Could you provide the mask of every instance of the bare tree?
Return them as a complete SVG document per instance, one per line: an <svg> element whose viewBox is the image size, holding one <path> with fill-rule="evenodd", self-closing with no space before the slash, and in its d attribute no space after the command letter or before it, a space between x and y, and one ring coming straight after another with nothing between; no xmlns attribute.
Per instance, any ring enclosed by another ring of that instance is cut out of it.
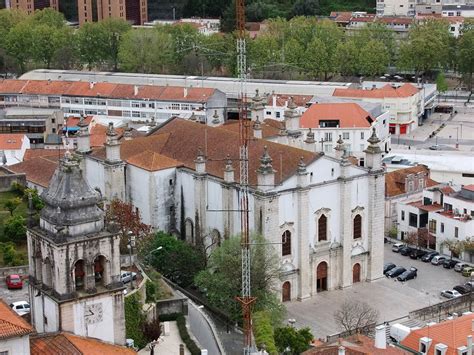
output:
<svg viewBox="0 0 474 355"><path fill-rule="evenodd" d="M353 300L346 300L342 305L340 309L334 313L334 318L337 324L341 326L350 335L356 333L363 333L367 332L367 327L376 323L379 315L379 312L368 304L364 302Z"/></svg>
<svg viewBox="0 0 474 355"><path fill-rule="evenodd" d="M455 239L446 239L440 244L442 245L447 247L447 248L450 252L450 257L452 260L453 256L454 256L458 257L462 252L465 248L465 243L462 241Z"/></svg>

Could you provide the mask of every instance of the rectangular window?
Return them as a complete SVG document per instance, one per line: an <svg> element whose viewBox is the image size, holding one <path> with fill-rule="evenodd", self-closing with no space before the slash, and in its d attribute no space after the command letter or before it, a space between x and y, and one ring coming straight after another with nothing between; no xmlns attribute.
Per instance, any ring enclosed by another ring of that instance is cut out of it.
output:
<svg viewBox="0 0 474 355"><path fill-rule="evenodd" d="M364 132L360 132L360 139L364 139Z"/></svg>
<svg viewBox="0 0 474 355"><path fill-rule="evenodd" d="M343 139L346 140L350 139L350 133L348 132L343 132Z"/></svg>
<svg viewBox="0 0 474 355"><path fill-rule="evenodd" d="M327 141L332 142L332 132L325 132L325 139L323 140Z"/></svg>
<svg viewBox="0 0 474 355"><path fill-rule="evenodd" d="M180 109L180 105L178 104L171 104L171 109L174 110L178 110Z"/></svg>
<svg viewBox="0 0 474 355"><path fill-rule="evenodd" d="M401 211L401 220L404 221L405 219L405 211Z"/></svg>
<svg viewBox="0 0 474 355"><path fill-rule="evenodd" d="M424 187L424 179L419 179L419 184L418 189L423 189Z"/></svg>
<svg viewBox="0 0 474 355"><path fill-rule="evenodd" d="M441 233L444 233L444 223L441 223L440 228Z"/></svg>
<svg viewBox="0 0 474 355"><path fill-rule="evenodd" d="M413 213L409 213L409 226L417 228L418 226L418 217L417 215Z"/></svg>
<svg viewBox="0 0 474 355"><path fill-rule="evenodd" d="M448 212L452 212L452 208L453 209L451 204L445 203L444 204L444 210Z"/></svg>
<svg viewBox="0 0 474 355"><path fill-rule="evenodd" d="M429 223L429 232L432 233L436 233L436 222L438 221L434 220L430 220Z"/></svg>
<svg viewBox="0 0 474 355"><path fill-rule="evenodd" d="M276 118L280 118L281 117L281 113L280 112L276 112Z"/></svg>
<svg viewBox="0 0 474 355"><path fill-rule="evenodd" d="M455 227L454 233L454 237L457 238L459 238L459 231L458 227Z"/></svg>

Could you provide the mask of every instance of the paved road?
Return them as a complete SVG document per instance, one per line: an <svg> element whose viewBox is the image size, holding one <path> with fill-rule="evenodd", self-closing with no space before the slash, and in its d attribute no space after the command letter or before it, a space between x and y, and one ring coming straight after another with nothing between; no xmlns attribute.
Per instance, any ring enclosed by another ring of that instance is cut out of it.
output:
<svg viewBox="0 0 474 355"><path fill-rule="evenodd" d="M304 302L297 301L286 303L289 318L295 318L297 327L309 326L316 337L323 337L340 332L341 330L334 321L333 314L346 299L357 299L365 301L378 310L380 315L378 321L387 321L406 316L408 312L434 304L441 300L439 294L441 290L446 289L468 280L456 272L405 257L391 251L391 244L386 244L385 249L385 260L405 267L414 266L419 269L419 275L417 279L402 283L390 279L384 278L371 283L361 282L347 289L323 292Z"/></svg>
<svg viewBox="0 0 474 355"><path fill-rule="evenodd" d="M213 332L208 322L201 312L203 311L197 307L194 303L188 301L188 318L190 329L192 333L200 343L201 347L207 349L209 355L217 355L221 354L216 340L213 335Z"/></svg>
<svg viewBox="0 0 474 355"><path fill-rule="evenodd" d="M24 282L24 284L23 289L19 290L8 290L6 286L4 281L0 281L0 297L5 303L9 304L16 301L29 301L28 288L26 282Z"/></svg>

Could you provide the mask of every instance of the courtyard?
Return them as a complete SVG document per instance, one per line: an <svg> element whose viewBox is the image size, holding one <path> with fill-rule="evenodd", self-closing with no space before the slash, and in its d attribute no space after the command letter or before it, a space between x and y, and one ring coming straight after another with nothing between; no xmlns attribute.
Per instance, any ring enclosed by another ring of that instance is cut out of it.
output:
<svg viewBox="0 0 474 355"><path fill-rule="evenodd" d="M336 334L342 331L334 321L333 315L345 300L357 299L366 302L380 312L378 322L389 321L407 316L410 311L429 306L444 300L440 295L441 291L466 282L468 279L451 269L445 269L441 266L436 266L395 253L391 251L392 244L385 244L385 262L392 262L398 266L402 266L406 268L413 266L418 269L418 278L403 283L385 277L372 283L361 282L343 290L325 291L303 302L295 301L285 303L288 312L287 319L294 319L296 327L310 327L315 337L322 338L328 335Z"/></svg>

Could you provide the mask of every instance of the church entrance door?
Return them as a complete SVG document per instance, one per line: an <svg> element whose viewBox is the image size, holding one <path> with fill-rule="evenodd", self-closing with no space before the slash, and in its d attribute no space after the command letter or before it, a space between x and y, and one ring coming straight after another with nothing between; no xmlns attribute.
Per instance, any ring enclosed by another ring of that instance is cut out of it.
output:
<svg viewBox="0 0 474 355"><path fill-rule="evenodd" d="M282 288L282 302L286 302L291 300L291 285L289 281L287 281L283 283Z"/></svg>
<svg viewBox="0 0 474 355"><path fill-rule="evenodd" d="M328 266L326 262L322 262L318 264L317 269L317 292L326 291L327 289L327 274Z"/></svg>
<svg viewBox="0 0 474 355"><path fill-rule="evenodd" d="M353 283L361 282L360 281L360 277L361 267L359 263L355 263L353 267Z"/></svg>

